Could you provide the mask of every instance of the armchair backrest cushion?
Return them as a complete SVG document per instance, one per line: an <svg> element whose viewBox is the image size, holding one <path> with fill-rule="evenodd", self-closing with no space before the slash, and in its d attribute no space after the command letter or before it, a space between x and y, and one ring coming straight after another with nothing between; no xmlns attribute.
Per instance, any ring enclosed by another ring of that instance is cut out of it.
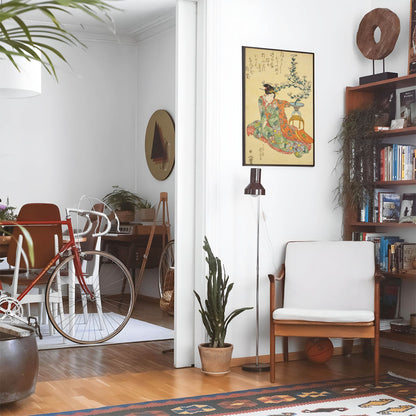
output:
<svg viewBox="0 0 416 416"><path fill-rule="evenodd" d="M360 310L374 310L374 275L375 271L374 250L374 243L367 241L306 241L302 242L289 242L286 247L285 262L284 308L291 308L347 310L355 309Z"/></svg>

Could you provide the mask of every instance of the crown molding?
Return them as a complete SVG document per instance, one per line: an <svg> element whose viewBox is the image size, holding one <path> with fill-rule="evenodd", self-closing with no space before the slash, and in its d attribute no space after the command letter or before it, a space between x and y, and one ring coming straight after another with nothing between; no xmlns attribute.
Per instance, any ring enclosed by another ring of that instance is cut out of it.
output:
<svg viewBox="0 0 416 416"><path fill-rule="evenodd" d="M169 13L159 17L145 25L133 29L128 32L129 37L137 42L141 42L149 39L166 32L176 27L176 16L175 9Z"/></svg>
<svg viewBox="0 0 416 416"><path fill-rule="evenodd" d="M118 29L116 25L89 25L65 23L62 25L67 31L75 36L82 42L108 42L132 45L136 44L154 37L166 32L174 28L176 24L176 10L173 9L162 16L160 16L155 19L137 27ZM42 22L35 20L27 20L31 24L38 24Z"/></svg>

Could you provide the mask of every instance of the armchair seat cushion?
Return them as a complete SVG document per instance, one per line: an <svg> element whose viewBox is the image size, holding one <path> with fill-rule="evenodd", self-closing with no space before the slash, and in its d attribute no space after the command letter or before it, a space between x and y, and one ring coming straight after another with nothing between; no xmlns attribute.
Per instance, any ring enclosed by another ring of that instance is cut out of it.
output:
<svg viewBox="0 0 416 416"><path fill-rule="evenodd" d="M363 322L370 322L374 321L374 312L369 310L342 310L320 309L311 309L289 308L279 308L273 311L273 320L292 320L303 321L326 322L350 323Z"/></svg>

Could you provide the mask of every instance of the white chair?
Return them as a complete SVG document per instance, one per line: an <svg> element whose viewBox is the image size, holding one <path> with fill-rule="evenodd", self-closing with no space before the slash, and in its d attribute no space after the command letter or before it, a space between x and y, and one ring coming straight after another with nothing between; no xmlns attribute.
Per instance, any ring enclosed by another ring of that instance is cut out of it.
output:
<svg viewBox="0 0 416 416"><path fill-rule="evenodd" d="M285 260L278 276L269 275L270 283L270 381L275 382L275 337L279 336L283 337L283 359L288 362L288 336L302 337L365 338L374 340L374 380L377 385L379 374L379 280L382 276L375 272L374 247L373 242L332 241L321 242L289 242L286 247ZM277 306L275 281L282 281L282 306Z"/></svg>
<svg viewBox="0 0 416 416"><path fill-rule="evenodd" d="M33 246L32 246L34 257L32 264L29 260L29 244L20 228L15 226L13 230L11 242L8 249L7 261L10 267L8 270L1 270L0 279L4 291L9 292L13 298L17 298L21 290L28 286L39 271L45 267L56 254L62 244L62 228L60 224L55 225L29 226L24 227L31 237ZM31 203L23 205L19 213L16 221L61 221L59 209L56 205L47 203ZM31 304L39 304L39 319L40 323L46 323L45 292L46 283L50 275L49 273L42 277L33 289L21 299L20 303L26 306L26 313L29 317L32 313ZM53 331L51 325L49 330Z"/></svg>

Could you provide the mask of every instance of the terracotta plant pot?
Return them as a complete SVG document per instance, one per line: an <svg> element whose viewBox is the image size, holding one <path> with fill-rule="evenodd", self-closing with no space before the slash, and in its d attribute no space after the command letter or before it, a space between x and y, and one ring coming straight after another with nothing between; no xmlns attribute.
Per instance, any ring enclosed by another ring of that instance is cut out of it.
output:
<svg viewBox="0 0 416 416"><path fill-rule="evenodd" d="M137 215L136 213L137 219L138 221L151 222L154 220L155 214L155 208L141 208L137 210Z"/></svg>
<svg viewBox="0 0 416 416"><path fill-rule="evenodd" d="M202 368L202 372L207 375L218 376L224 375L230 372L230 364L232 355L233 347L231 344L225 344L225 348L215 348L209 347L209 344L200 344L198 347L201 360Z"/></svg>

